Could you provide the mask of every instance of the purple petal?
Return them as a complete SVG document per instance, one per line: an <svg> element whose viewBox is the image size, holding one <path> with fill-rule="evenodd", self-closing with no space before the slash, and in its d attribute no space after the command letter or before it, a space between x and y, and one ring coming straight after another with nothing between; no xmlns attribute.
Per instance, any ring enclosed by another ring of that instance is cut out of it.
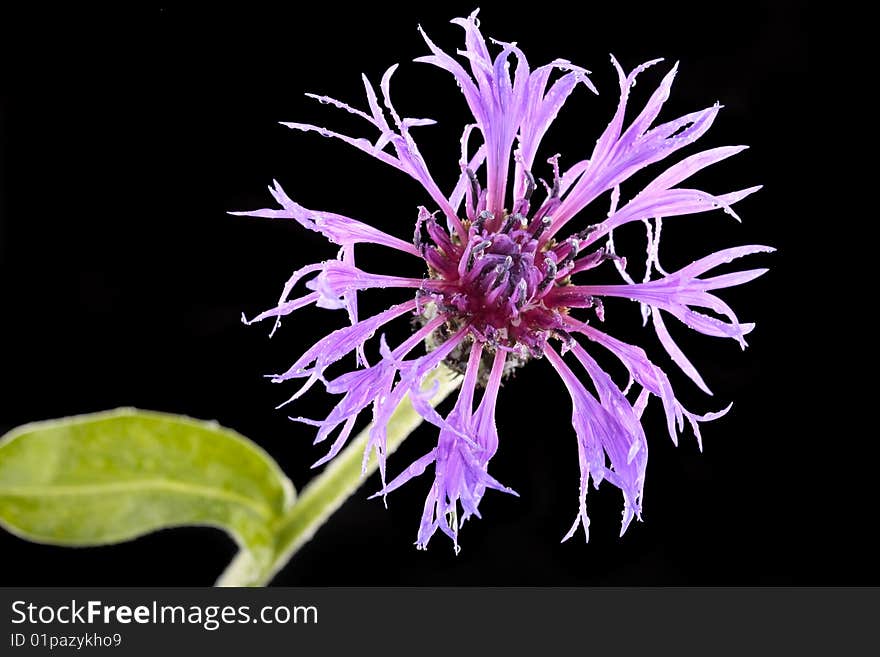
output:
<svg viewBox="0 0 880 657"><path fill-rule="evenodd" d="M544 353L562 379L571 397L573 410L572 423L578 439L581 474L580 509L575 524L564 540L572 536L578 524L582 525L588 537L589 521L586 512L585 502L588 481L591 476L598 481L605 479L622 490L624 497L624 508L621 534L625 531L632 518L640 513L640 502L644 481L644 468L647 457L647 449L645 445L643 458L638 458L638 451L634 460L629 460L633 446L638 440L622 420L620 415L610 413L588 392L558 354L549 346ZM611 468L606 468L605 454L611 460ZM607 388L609 399L613 393Z"/></svg>
<svg viewBox="0 0 880 657"><path fill-rule="evenodd" d="M380 490L376 495L385 495L421 473L433 462L435 466L435 474L418 532L417 545L423 549L438 528L451 537L457 549L457 535L460 526L458 508L460 503L462 512L461 523L471 516L479 517L478 505L487 487L514 494L512 490L502 485L487 472L486 468L497 444L494 423L494 406L505 358L500 351L496 353L489 384L478 411L479 419L473 413L473 400L482 351L482 346L477 343L472 350L457 402L441 427L438 446L413 464ZM467 435L473 435L474 439L466 440Z"/></svg>
<svg viewBox="0 0 880 657"><path fill-rule="evenodd" d="M308 350L284 373L274 375L273 382L280 382L309 375L313 373L318 376L331 364L339 360L362 345L375 334L376 330L391 320L415 309L416 305L415 299L394 306L369 318L363 320L354 325L344 327L331 333Z"/></svg>
<svg viewBox="0 0 880 657"><path fill-rule="evenodd" d="M656 310L651 313L654 328L660 342L675 364L702 390L709 395L714 395L705 382L700 374L674 341L668 331L663 321L661 311Z"/></svg>
<svg viewBox="0 0 880 657"><path fill-rule="evenodd" d="M716 148L704 151L688 157L668 169L645 187L643 193L650 190L669 189L714 163L721 161L745 150L749 147L742 145Z"/></svg>
<svg viewBox="0 0 880 657"><path fill-rule="evenodd" d="M413 245L385 233L367 224L345 216L328 212L309 210L291 200L277 181L273 181L274 187L270 187L270 191L283 209L269 209L241 212L229 212L233 215L275 218L291 218L307 229L322 233L330 241L343 246L359 243L368 243L379 244L418 256L418 252Z"/></svg>

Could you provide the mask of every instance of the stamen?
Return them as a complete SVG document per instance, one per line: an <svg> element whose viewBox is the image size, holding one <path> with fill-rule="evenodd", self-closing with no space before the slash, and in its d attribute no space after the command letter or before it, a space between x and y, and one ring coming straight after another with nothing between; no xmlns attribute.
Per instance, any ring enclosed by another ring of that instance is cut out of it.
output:
<svg viewBox="0 0 880 657"><path fill-rule="evenodd" d="M536 188L535 178L532 173L528 169L523 172L526 177L526 188L523 195L523 201L529 201L532 195Z"/></svg>
<svg viewBox="0 0 880 657"><path fill-rule="evenodd" d="M560 195L560 190L561 178L559 166L559 155L557 154L546 160L553 167L553 183L552 188L549 190L548 199L558 199Z"/></svg>
<svg viewBox="0 0 880 657"><path fill-rule="evenodd" d="M514 303L516 307L521 307L526 302L527 288L527 284L526 280L521 278L518 282L516 287Z"/></svg>
<svg viewBox="0 0 880 657"><path fill-rule="evenodd" d="M475 208L478 202L479 196L479 191L480 187L478 179L474 171L470 168L466 168L466 174L470 182L472 199Z"/></svg>
<svg viewBox="0 0 880 657"><path fill-rule="evenodd" d="M473 268L474 260L478 257L480 253L493 243L489 240L484 240L471 248L468 258L468 262L467 269L470 270Z"/></svg>
<svg viewBox="0 0 880 657"><path fill-rule="evenodd" d="M424 244L422 240L422 229L426 216L420 212L415 225L413 242L415 247L424 258Z"/></svg>
<svg viewBox="0 0 880 657"><path fill-rule="evenodd" d="M542 292L553 283L556 277L558 269L557 268L557 264L549 257L544 259L544 262L546 273L544 278L538 286L538 290Z"/></svg>
<svg viewBox="0 0 880 657"><path fill-rule="evenodd" d="M562 351L563 355L568 349L573 342L574 344L574 339L572 335L567 331L562 329L555 329L554 333L559 340L563 343Z"/></svg>
<svg viewBox="0 0 880 657"><path fill-rule="evenodd" d="M569 246L569 252L564 259L558 263L558 270L560 271L566 268L574 261L580 250L580 242L581 240L576 237L570 237L567 242Z"/></svg>
<svg viewBox="0 0 880 657"><path fill-rule="evenodd" d="M493 244L490 240L483 240L475 246L471 250L472 255L480 252Z"/></svg>
<svg viewBox="0 0 880 657"><path fill-rule="evenodd" d="M496 276L491 288L496 288L502 284L504 278L507 274L509 270L512 265L512 258L508 257L504 263L495 267Z"/></svg>
<svg viewBox="0 0 880 657"><path fill-rule="evenodd" d="M593 224L588 226L584 229L576 234L576 237L580 240L585 240L594 232L600 228L600 224Z"/></svg>
<svg viewBox="0 0 880 657"><path fill-rule="evenodd" d="M549 216L544 216L541 220L539 224L531 236L533 240L537 240L541 235L550 225L552 220Z"/></svg>
<svg viewBox="0 0 880 657"><path fill-rule="evenodd" d="M516 213L508 216L505 222L500 231L502 233L509 233L512 228L518 223L520 227L524 224L526 220L524 216L520 213Z"/></svg>
<svg viewBox="0 0 880 657"><path fill-rule="evenodd" d="M477 220L474 223L474 227L477 232L482 232L486 221L490 221L494 218L494 214L487 210L484 210L479 213Z"/></svg>

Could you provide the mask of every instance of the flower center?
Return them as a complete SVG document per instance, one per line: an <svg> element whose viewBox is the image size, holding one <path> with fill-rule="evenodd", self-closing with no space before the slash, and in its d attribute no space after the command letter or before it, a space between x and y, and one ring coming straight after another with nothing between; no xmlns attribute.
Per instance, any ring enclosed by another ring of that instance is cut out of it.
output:
<svg viewBox="0 0 880 657"><path fill-rule="evenodd" d="M436 246L426 246L426 258L432 269L432 278L425 284L424 292L437 308L426 307L426 317L439 310L451 319L435 338L439 343L447 332L468 324L475 339L484 342L490 352L499 347L512 352L512 360L518 367L532 357L540 357L548 331L558 326L559 309L545 307L542 299L557 282L558 256L552 241L539 248L539 238L550 222L549 216L529 220L520 213L510 214L505 212L499 218L485 211L467 225L469 239L464 243L442 231L442 235L437 235L437 226L429 221L428 230ZM470 348L469 343L460 355L452 354L448 363L454 370L459 360L466 361Z"/></svg>

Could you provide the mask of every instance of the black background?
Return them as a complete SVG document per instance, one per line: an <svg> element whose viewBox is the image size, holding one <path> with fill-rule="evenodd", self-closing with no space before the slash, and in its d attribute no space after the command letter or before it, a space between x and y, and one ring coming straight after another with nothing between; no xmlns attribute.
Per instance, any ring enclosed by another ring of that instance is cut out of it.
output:
<svg viewBox="0 0 880 657"><path fill-rule="evenodd" d="M285 129L277 121L307 121L372 138L365 125L301 95L311 90L364 106L360 72L377 81L388 64L402 62L391 91L403 114L436 118L440 125L414 130L443 190L454 184L464 102L447 73L409 60L427 52L415 29L420 22L447 51L461 45L461 32L446 20L469 13L470 4L448 3L398 8L375 3L345 10L329 3L288 3L285 8L196 11L156 7L122 13L65 12L7 16L2 25L0 275L3 303L0 432L29 421L128 405L216 419L266 446L299 488L310 478L309 464L324 452L310 445L311 430L291 423L272 407L292 392L261 377L286 367L306 346L342 322L341 314L309 309L288 320L270 342L266 326L244 327L238 317L270 307L292 269L334 253L334 248L291 222L230 217L225 211L272 206L266 186L274 177L302 204L362 218L400 236L410 236L417 206L429 200L414 181L338 143ZM502 442L492 472L520 493L520 499L489 493L482 506L484 520L464 525L459 556L439 533L425 553L413 546L429 474L391 496L389 510L359 494L344 506L275 581L292 585L826 584L877 581L855 555L864 540L843 531L845 507L833 441L853 439L848 431L829 432L815 384L825 363L807 311L825 301L801 283L813 260L815 212L802 193L810 167L811 80L805 10L798 4L589 3L581 18L560 4L520 12L484 1L481 15L484 34L520 43L534 66L560 56L591 69L600 97L578 90L546 140L545 156L561 151L564 164L586 157L617 103L617 83L607 55L613 51L627 69L657 56L668 60L639 79L634 103L643 102L668 66L680 59L681 70L661 120L721 102L726 106L700 147L747 143L752 149L695 177L699 187L721 193L760 183L766 188L738 206L742 226L721 213L667 220L661 252L668 270L723 246L763 242L779 249L773 256L755 256L747 265L773 267L760 281L724 293L744 321L758 321L748 348L671 328L716 394L708 400L677 372L672 382L692 410L714 410L735 401L731 415L704 427L704 454L689 436L675 449L664 430L662 414L652 403L645 420L651 447L643 521L618 538L621 499L609 485L589 495L592 537L559 544L577 509L577 460L568 397L546 363L533 363L503 388L498 415ZM233 544L215 529L167 530L120 546L82 550L38 546L0 534L4 584L209 585L234 553ZM607 327L615 335L651 346L650 352L666 363L631 303L609 304ZM362 247L359 261L366 270L406 271L413 263ZM393 473L426 450L434 434L422 428L388 464ZM315 392L295 412L314 417L328 404ZM362 295L363 316L392 297ZM584 225L607 211L604 198L582 218ZM631 245L638 248L641 231L633 227ZM401 321L390 337L405 335Z"/></svg>

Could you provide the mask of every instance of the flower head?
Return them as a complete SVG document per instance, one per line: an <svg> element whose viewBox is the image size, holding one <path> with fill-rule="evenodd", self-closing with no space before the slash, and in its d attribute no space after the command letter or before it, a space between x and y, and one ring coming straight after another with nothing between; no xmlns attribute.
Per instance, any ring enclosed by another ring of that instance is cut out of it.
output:
<svg viewBox="0 0 880 657"><path fill-rule="evenodd" d="M640 513L648 448L640 417L652 395L662 402L671 439L676 442L686 420L700 441L699 424L729 411L697 415L684 408L675 397L667 375L640 348L620 341L595 327L604 320L606 297L635 300L673 362L701 389L711 394L703 379L666 330L664 312L702 334L736 339L742 347L754 324L743 324L714 291L748 282L767 271L761 268L711 276L711 270L738 257L774 250L763 246L741 246L710 254L671 274L658 261L663 218L721 209L736 218L732 205L760 188L755 187L718 196L680 185L697 171L744 150L743 146L716 148L692 155L667 168L627 202L621 201L620 184L640 170L693 143L708 130L720 110L719 104L655 126L678 69L674 65L633 120L625 121L630 92L638 75L661 60L650 61L627 74L612 56L619 78L620 100L611 121L597 139L590 157L562 170L559 155L546 161L551 181L540 196L534 173L540 142L569 95L581 87L597 93L585 70L560 59L532 70L517 44L496 42L494 57L481 33L475 13L453 21L465 31L463 61L448 55L422 33L431 54L416 59L448 71L455 79L475 120L461 135L460 179L448 196L436 184L410 130L434 121L400 117L390 99L390 82L395 65L383 75L378 92L364 76L368 109L360 110L329 97L312 97L362 118L374 131L374 139L354 138L313 125L286 123L288 127L339 139L414 178L425 188L432 207L419 207L411 243L355 219L297 205L276 182L270 190L280 207L235 214L292 219L341 247L337 258L298 269L286 284L276 307L247 322L281 317L307 305L346 310L351 323L320 340L273 381L305 380L290 402L319 382L340 400L324 420L296 419L317 426L316 443L335 436L320 464L332 459L347 442L359 414L371 406L373 421L367 453L378 452L383 496L433 466L433 480L418 531L417 545L424 548L438 528L456 542L461 521L479 514L479 504L487 488L512 493L487 471L500 442L494 413L503 377L532 360L544 359L558 374L570 397L581 474L577 515L567 539L581 526L588 537L587 490L605 480L622 491L624 504L621 534ZM385 468L387 422L407 393L423 418L440 429L436 446L388 482ZM367 242L382 245L423 260L425 277L415 278L365 272L355 264L354 245ZM464 375L459 397L445 418L426 402L421 388L428 374L443 363ZM628 273L626 259L614 249L613 230L634 222L644 223L648 234L646 273L639 283ZM418 329L400 345L388 345L382 335L379 362L368 364L363 346L390 321L410 315L418 318ZM358 317L357 292L377 288L397 288L403 301L369 318ZM606 349L622 362L630 377L623 387L610 378L591 354ZM612 203L604 221L584 226L576 222L581 211L609 191ZM612 285L590 283L590 271L600 267L615 267L624 282ZM351 352L357 356L358 369L329 379L327 369ZM292 295L302 280L307 292ZM426 354L414 353L424 343Z"/></svg>

